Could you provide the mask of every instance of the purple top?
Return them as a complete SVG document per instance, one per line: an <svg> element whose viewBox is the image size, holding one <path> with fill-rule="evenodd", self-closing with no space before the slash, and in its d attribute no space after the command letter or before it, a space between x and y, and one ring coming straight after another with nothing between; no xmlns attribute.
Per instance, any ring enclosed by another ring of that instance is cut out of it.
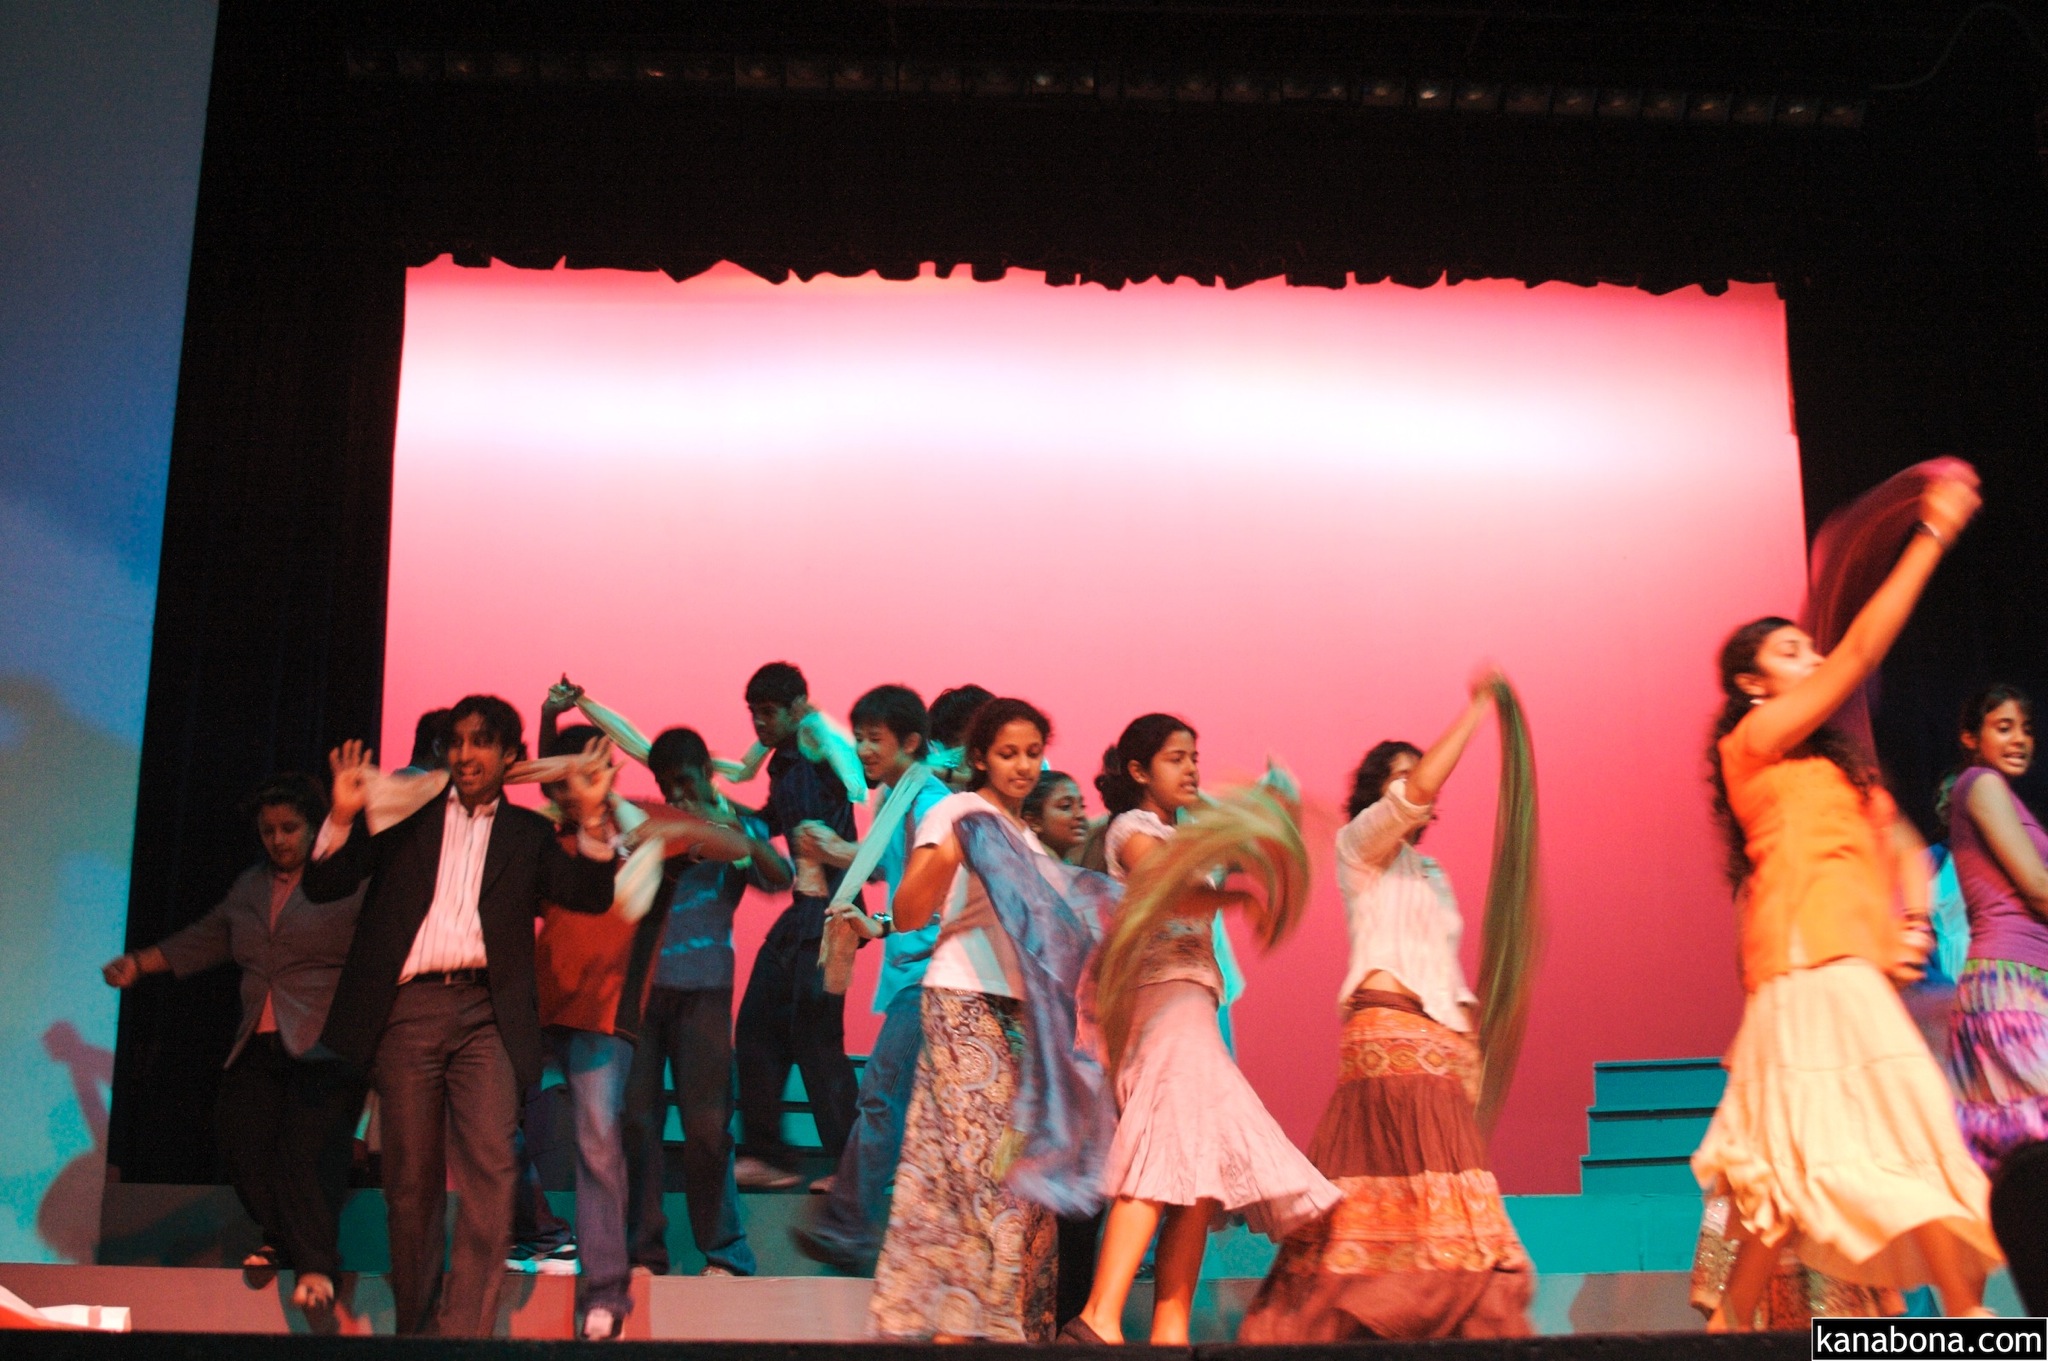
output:
<svg viewBox="0 0 2048 1361"><path fill-rule="evenodd" d="M1972 766L1958 777L1951 798L1950 844L1971 927L1969 958L2011 961L2048 970L2048 924L2031 910L1989 848L1966 808L1970 790L1979 777L1996 775L1988 767ZM2013 797L2020 822L2037 853L2048 863L2048 835L2023 801Z"/></svg>

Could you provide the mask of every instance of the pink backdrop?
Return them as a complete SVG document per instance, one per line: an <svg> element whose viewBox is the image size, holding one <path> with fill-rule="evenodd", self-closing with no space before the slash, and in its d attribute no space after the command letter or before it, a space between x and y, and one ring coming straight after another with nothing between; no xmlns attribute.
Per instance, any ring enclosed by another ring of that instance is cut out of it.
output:
<svg viewBox="0 0 2048 1361"><path fill-rule="evenodd" d="M1306 929L1269 958L1252 959L1236 1022L1243 1068L1292 1135L1305 1143L1332 1087L1345 935L1327 857L1349 773L1369 743L1390 735L1427 743L1455 711L1475 661L1497 658L1524 694L1538 747L1550 930L1526 1050L1494 1154L1510 1192L1575 1191L1594 1060L1719 1053L1739 1012L1731 921L1702 779L1713 648L1736 621L1798 605L1804 542L1780 303L1768 288L1735 286L1724 297L1492 283L1430 288L1048 288L1037 278L767 283L729 266L679 285L655 274L460 269L438 262L411 277L396 458L384 747L401 760L417 713L477 689L505 694L533 721L546 685L563 671L650 729L688 722L728 754L749 741L742 686L757 663L786 657L805 668L816 700L842 715L862 688L900 679L927 695L964 680L1034 699L1055 718L1054 764L1085 775L1129 717L1164 708L1195 722L1211 786L1257 771L1269 751L1294 765L1311 800L1318 897ZM1498 757L1490 726L1451 785L1428 843L1464 894L1473 964ZM777 905L752 900L741 913L741 974ZM856 1053L872 1038L866 959L848 1029Z"/></svg>

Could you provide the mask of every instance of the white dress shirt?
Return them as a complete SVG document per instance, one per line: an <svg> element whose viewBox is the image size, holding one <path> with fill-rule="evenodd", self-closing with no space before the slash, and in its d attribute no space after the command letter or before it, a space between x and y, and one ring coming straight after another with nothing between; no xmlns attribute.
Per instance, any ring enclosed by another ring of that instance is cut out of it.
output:
<svg viewBox="0 0 2048 1361"><path fill-rule="evenodd" d="M1466 983L1458 953L1464 923L1449 881L1435 861L1418 853L1408 840L1409 834L1428 820L1432 807L1408 801L1406 779L1391 781L1383 797L1357 815L1337 834L1338 884L1346 903L1351 956L1339 1000L1341 1006L1371 973L1384 969L1419 999L1426 1014L1454 1032L1471 1030L1463 1006L1478 1000Z"/></svg>
<svg viewBox="0 0 2048 1361"><path fill-rule="evenodd" d="M489 964L478 911L484 865L500 799L471 811L465 807L453 787L446 796L447 806L434 895L399 975L400 984L422 973L485 968ZM324 861L344 844L352 832L352 824L337 825L331 816L322 826L311 858Z"/></svg>

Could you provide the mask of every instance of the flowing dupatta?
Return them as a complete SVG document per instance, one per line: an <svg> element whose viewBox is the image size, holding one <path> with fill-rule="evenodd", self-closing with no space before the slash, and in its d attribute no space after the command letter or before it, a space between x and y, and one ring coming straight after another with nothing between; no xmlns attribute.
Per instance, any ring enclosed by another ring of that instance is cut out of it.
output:
<svg viewBox="0 0 2048 1361"><path fill-rule="evenodd" d="M1908 467L1831 514L1816 535L1809 554L1809 590L1800 622L1823 654L1833 650L1864 605L1889 574L1919 522L1922 496L1930 485L1945 478L1960 478L1976 484L1976 473L1966 461L1943 456ZM1879 676L1875 671L1829 718L1829 725L1852 739L1872 769L1878 768L1872 722L1879 695Z"/></svg>
<svg viewBox="0 0 2048 1361"><path fill-rule="evenodd" d="M1513 688L1503 679L1494 681L1493 692L1501 739L1501 769L1490 871L1486 893L1478 984L1481 1079L1477 1118L1481 1129L1490 1135L1510 1086L1524 1035L1533 980L1541 946L1541 903L1538 880L1538 828L1536 775L1527 717Z"/></svg>
<svg viewBox="0 0 2048 1361"><path fill-rule="evenodd" d="M1181 906L1186 890L1221 866L1247 873L1261 890L1250 898L1246 911L1262 950L1274 948L1297 925L1308 898L1309 870L1306 849L1287 803L1266 787L1228 791L1194 810L1168 840L1136 866L1126 887L1122 909L1101 951L1096 970L1098 1015L1111 1068L1120 1063L1127 1043L1135 999L1135 982L1150 943L1167 921L1186 914Z"/></svg>
<svg viewBox="0 0 2048 1361"><path fill-rule="evenodd" d="M1097 933L1094 923L1114 910L1118 887L1104 875L1068 867L1030 849L1006 819L994 812L963 815L953 828L967 866L982 882L999 921L1013 944L1024 982L1025 1044L1011 1120L1012 1155L1001 1176L1017 1195L1069 1218L1092 1214L1102 1205L1102 1175L1115 1127L1115 1114L1102 1067L1081 1045L1078 993ZM1046 880L1048 867L1063 881L1063 889Z"/></svg>

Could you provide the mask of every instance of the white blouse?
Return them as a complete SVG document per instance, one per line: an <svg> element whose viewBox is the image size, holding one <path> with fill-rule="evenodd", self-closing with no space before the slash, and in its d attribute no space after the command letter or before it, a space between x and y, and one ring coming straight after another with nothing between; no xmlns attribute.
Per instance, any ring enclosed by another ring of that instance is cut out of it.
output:
<svg viewBox="0 0 2048 1361"><path fill-rule="evenodd" d="M938 938L923 978L923 987L1022 999L1024 990L1015 947L995 911L983 882L963 864L957 873L940 913ZM1002 817L1002 811L975 791L950 795L934 805L915 829L914 847L938 845L954 834L954 823L967 814L984 813ZM1057 885L1055 863L1049 852L1027 828L1017 827L1032 851L1044 858L1046 877Z"/></svg>
<svg viewBox="0 0 2048 1361"><path fill-rule="evenodd" d="M1427 1015L1454 1031L1468 1032L1471 1028L1462 1007L1478 1000L1466 982L1459 959L1463 922L1452 887L1438 863L1418 853L1407 838L1430 818L1432 807L1408 802L1406 779L1390 782L1383 797L1357 815L1339 831L1336 839L1338 884L1346 904L1350 943L1349 965L1339 997L1341 1006L1372 972L1384 969L1419 999Z"/></svg>
<svg viewBox="0 0 2048 1361"><path fill-rule="evenodd" d="M1193 981L1207 987L1222 1000L1225 990L1214 942L1218 929L1211 921L1177 916L1165 923L1147 946L1136 986L1169 981ZM1119 882L1127 882L1129 872L1123 862L1123 851L1133 836L1147 836L1162 841L1172 838L1176 830L1149 810L1133 809L1118 815L1108 826L1105 838L1105 860L1110 875Z"/></svg>

